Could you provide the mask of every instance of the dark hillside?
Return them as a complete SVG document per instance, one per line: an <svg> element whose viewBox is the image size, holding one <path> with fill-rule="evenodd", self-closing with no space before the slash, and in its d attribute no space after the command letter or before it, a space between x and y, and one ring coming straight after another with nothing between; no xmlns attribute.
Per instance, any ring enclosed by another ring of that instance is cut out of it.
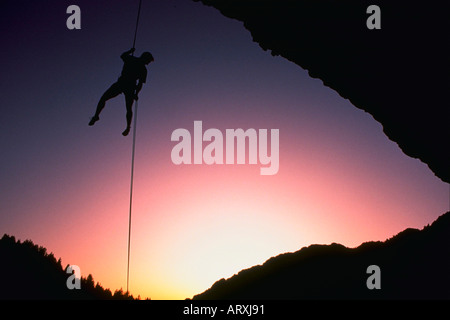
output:
<svg viewBox="0 0 450 320"><path fill-rule="evenodd" d="M81 290L74 289L72 290L67 289L66 281L72 275L65 272L66 268L62 268L61 259L56 260L52 253L47 253L47 249L41 246L35 245L32 241L28 240L23 242L17 241L14 236L9 236L5 234L0 240L0 272L2 278L0 289L0 299L131 299L134 297L128 295L121 290L116 290L113 295L109 289L104 289L99 283L95 284L92 275L89 275L85 278L81 276Z"/></svg>
<svg viewBox="0 0 450 320"><path fill-rule="evenodd" d="M450 211L436 220L431 226L427 226L421 230L407 229L385 242L367 242L353 249L334 243L330 245L312 245L293 253L286 253L270 259L262 265L247 269L228 279L220 279L209 289L193 298L196 299L450 299ZM381 271L381 289L368 289L366 283L368 276L367 267L371 265L378 265Z"/></svg>

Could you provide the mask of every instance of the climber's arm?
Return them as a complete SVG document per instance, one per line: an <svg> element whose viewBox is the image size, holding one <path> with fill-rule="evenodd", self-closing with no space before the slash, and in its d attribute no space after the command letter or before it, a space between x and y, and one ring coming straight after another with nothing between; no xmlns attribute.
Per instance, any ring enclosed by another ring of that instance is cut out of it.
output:
<svg viewBox="0 0 450 320"><path fill-rule="evenodd" d="M122 52L121 59L124 60L125 60L127 56L128 56L133 53L134 53L135 49L136 48L131 48L131 49L123 53Z"/></svg>

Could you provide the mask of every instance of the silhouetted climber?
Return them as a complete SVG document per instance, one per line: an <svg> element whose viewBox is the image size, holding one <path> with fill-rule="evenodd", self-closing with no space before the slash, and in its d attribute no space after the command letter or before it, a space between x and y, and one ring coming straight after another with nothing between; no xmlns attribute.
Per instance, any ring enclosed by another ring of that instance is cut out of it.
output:
<svg viewBox="0 0 450 320"><path fill-rule="evenodd" d="M133 101L138 99L138 94L142 88L142 84L146 82L147 74L146 64L147 65L155 60L150 52L145 52L139 57L132 56L132 53L136 50L133 48L121 54L121 58L124 62L124 64L121 75L118 80L107 89L99 100L95 114L91 119L89 123L90 126L94 125L99 119L99 115L105 106L106 101L122 93L124 94L126 103L126 114L127 126L122 135L127 136L130 130L131 122L133 113L132 110Z"/></svg>

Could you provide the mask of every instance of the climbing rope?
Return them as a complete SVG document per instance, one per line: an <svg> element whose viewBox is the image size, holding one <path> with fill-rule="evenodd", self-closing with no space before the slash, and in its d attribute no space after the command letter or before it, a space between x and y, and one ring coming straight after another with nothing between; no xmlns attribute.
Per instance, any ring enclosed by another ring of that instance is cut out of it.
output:
<svg viewBox="0 0 450 320"><path fill-rule="evenodd" d="M138 12L137 17L135 30L133 44L133 48L135 48L136 39L137 35L138 28L140 15L142 0L140 0L139 3Z"/></svg>
<svg viewBox="0 0 450 320"><path fill-rule="evenodd" d="M128 241L128 249L127 272L127 295L129 292L129 277L130 255L131 235L131 231L132 201L133 191L134 169L135 150L136 138L137 116L138 106L138 102L136 99L135 104L133 132L132 155L131 160L131 171L130 192L129 215ZM138 15L137 13L136 25L134 35L133 44L132 48L135 48L136 41L139 22L141 8L142 0L139 1ZM134 52L131 54L134 55Z"/></svg>

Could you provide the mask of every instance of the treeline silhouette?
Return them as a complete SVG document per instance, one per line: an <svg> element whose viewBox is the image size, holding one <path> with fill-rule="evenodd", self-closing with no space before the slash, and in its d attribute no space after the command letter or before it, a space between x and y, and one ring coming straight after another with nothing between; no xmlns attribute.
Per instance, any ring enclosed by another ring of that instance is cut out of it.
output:
<svg viewBox="0 0 450 320"><path fill-rule="evenodd" d="M222 299L328 299L338 300L345 299L351 300L360 299L370 300L375 299L408 299L435 300L450 299L450 212L447 212L430 225L420 230L408 228L395 236L383 242L367 242L356 248L350 248L334 243L330 245L311 245L293 253L286 253L270 259L263 264L242 271L230 278L217 281L211 288L192 298L213 300ZM369 265L376 265L380 267L381 289L368 289L366 282L371 275L366 272Z"/></svg>
<svg viewBox="0 0 450 320"><path fill-rule="evenodd" d="M81 289L68 289L66 282L72 273L66 273L68 265L64 269L60 258L57 260L53 253L48 253L46 248L36 245L30 240L21 241L14 238L16 237L4 234L0 241L0 273L1 277L0 286L0 299L81 299L85 300L96 299L106 299L131 300L140 299L140 297L136 298L121 289L117 290L113 293L108 289L103 288L99 282L95 283L92 275L90 274L86 277L81 276Z"/></svg>

